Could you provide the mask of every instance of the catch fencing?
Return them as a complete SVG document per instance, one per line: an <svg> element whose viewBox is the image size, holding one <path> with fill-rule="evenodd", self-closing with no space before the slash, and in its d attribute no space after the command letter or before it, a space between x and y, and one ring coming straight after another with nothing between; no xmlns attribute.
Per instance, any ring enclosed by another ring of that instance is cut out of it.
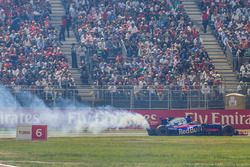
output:
<svg viewBox="0 0 250 167"><path fill-rule="evenodd" d="M5 88L9 90L11 98L5 98L1 99L1 103L8 107L19 106L30 108L35 107L39 107L38 105L41 100L46 105L50 107L79 106L79 107L84 106L96 107L111 106L122 109L165 109L169 110L174 109L224 109L225 103L225 96L229 91L222 91L219 89L211 89L210 93L205 93L201 90L197 89L190 89L185 91L176 89L163 88L159 89L136 89L132 87L105 88L90 87L92 88L80 89L58 89L52 88L47 90L43 89L32 88L20 88L16 89L12 88ZM246 108L250 108L250 96L246 94ZM0 94L3 94L3 90L1 90ZM230 93L233 91L230 89Z"/></svg>

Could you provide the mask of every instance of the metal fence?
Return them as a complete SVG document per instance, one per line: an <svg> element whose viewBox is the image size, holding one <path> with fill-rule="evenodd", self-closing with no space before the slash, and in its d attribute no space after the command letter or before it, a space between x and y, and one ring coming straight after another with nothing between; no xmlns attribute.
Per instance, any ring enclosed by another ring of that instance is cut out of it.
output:
<svg viewBox="0 0 250 167"><path fill-rule="evenodd" d="M173 90L165 89L160 91L162 92L157 92L150 90L143 89L135 93L133 89L118 89L114 92L106 89L96 89L94 94L95 94L97 101L92 101L91 105L95 107L100 106L110 105L118 108L135 109L195 109L218 108L224 108L224 98L222 94L202 94L200 90L192 90L185 92L178 90Z"/></svg>
<svg viewBox="0 0 250 167"><path fill-rule="evenodd" d="M201 90L196 90L192 89L184 92L180 90L170 89L162 89L159 91L144 89L139 90L141 91L136 91L130 88L119 88L115 90L95 88L87 89L53 89L49 90L39 89L22 88L17 90L12 88L8 88L9 95L6 94L6 90L0 90L1 96L1 106L11 107L16 106L16 107L20 106L29 108L38 107L42 107L45 105L51 107L85 106L96 107L107 106L111 106L122 109L223 109L225 104L224 103L224 97L226 93L221 93L215 89L208 94L203 94ZM250 96L246 94L246 100L247 108L250 108Z"/></svg>

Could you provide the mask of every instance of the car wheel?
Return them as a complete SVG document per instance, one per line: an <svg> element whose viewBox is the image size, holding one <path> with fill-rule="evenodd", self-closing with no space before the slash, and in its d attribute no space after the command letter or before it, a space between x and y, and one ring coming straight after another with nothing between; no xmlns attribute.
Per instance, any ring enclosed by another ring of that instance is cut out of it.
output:
<svg viewBox="0 0 250 167"><path fill-rule="evenodd" d="M157 136L157 132L155 128L151 128L153 129L147 129L148 135L151 136Z"/></svg>
<svg viewBox="0 0 250 167"><path fill-rule="evenodd" d="M168 130L166 126L161 126L157 128L157 134L160 136L164 136L168 135Z"/></svg>
<svg viewBox="0 0 250 167"><path fill-rule="evenodd" d="M225 136L233 136L234 134L234 128L232 126L228 125L227 125L223 127L222 130L222 135Z"/></svg>

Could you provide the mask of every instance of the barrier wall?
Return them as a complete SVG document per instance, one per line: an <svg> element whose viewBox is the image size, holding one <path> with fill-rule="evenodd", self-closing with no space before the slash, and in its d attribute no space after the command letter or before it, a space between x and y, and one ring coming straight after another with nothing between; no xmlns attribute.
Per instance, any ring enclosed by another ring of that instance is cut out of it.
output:
<svg viewBox="0 0 250 167"><path fill-rule="evenodd" d="M183 117L189 114L193 114L193 121L197 121L201 123L218 124L229 124L233 126L234 128L242 130L249 130L250 128L250 110L133 110L132 112L140 113L141 114L145 116L145 117L148 121L151 127L153 127L159 125L162 118L171 117Z"/></svg>
<svg viewBox="0 0 250 167"><path fill-rule="evenodd" d="M86 117L98 111L84 109L76 111L74 109L56 110L9 110L7 109L0 111L0 127L8 129L9 128L15 128L19 124L48 124L51 129L57 129L65 126L68 127L74 126L77 121L88 122L94 121L100 119L105 116L102 111L107 111L107 109L99 109L98 112L100 113L96 119L92 118L88 118ZM129 110L129 112L135 112L140 114L144 116L148 121L151 127L155 127L160 124L161 120L167 117L185 117L186 115L193 114L193 120L201 123L220 124L230 124L235 128L239 130L248 130L250 133L250 110ZM115 113L120 111L118 110L114 110L111 109L111 114L118 115Z"/></svg>

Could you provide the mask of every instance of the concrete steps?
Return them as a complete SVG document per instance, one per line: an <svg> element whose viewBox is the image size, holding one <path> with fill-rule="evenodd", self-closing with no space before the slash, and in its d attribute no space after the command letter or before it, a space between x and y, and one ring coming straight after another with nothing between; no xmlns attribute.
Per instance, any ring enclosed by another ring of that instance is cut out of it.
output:
<svg viewBox="0 0 250 167"><path fill-rule="evenodd" d="M202 24L201 23L201 16L199 8L197 6L195 1L191 0L187 1L188 0L184 1L183 0L183 4L185 9L187 13L191 18L194 23L198 25Z"/></svg>
<svg viewBox="0 0 250 167"><path fill-rule="evenodd" d="M222 75L223 79L223 83L225 84L225 88L231 90L236 90L236 88L239 83L237 76L233 71L226 58L226 56L221 48L218 43L217 39L211 33L209 28L208 27L208 32L206 34L202 32L202 23L201 12L196 3L196 0L187 0L182 2L186 11L189 16L196 26L196 27L200 28L200 36L207 51L215 66L216 71L218 71L218 73Z"/></svg>
<svg viewBox="0 0 250 167"><path fill-rule="evenodd" d="M78 91L78 95L81 99L82 100L87 101L91 101L95 98L93 89L88 85L83 85L80 76L81 76L81 72L80 69L70 68L70 72L71 72L73 77L75 81L76 87ZM65 14L65 11L63 6L60 0L50 0L50 1L52 8L52 12L51 16L52 20L52 24L58 29L58 32L60 32L60 27L62 16L66 15ZM70 30L70 36L71 37L67 38L67 34L65 32L66 41L63 41L62 44L61 49L63 53L67 59L70 67L72 67L71 49L72 43L78 44L75 37L73 31ZM78 68L80 65L80 58L79 56L77 57L78 63Z"/></svg>

